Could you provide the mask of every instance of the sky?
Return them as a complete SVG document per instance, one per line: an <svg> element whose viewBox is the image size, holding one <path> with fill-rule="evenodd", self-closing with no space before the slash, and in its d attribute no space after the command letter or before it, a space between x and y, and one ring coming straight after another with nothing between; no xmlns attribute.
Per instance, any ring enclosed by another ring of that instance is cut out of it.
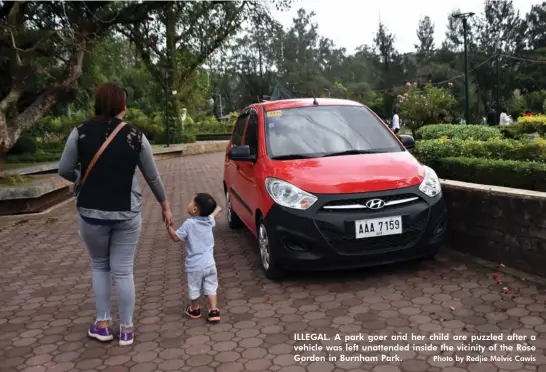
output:
<svg viewBox="0 0 546 372"><path fill-rule="evenodd" d="M318 25L320 35L332 39L336 46L346 48L348 53L352 53L359 46L363 44L371 45L380 19L390 31L396 36L395 47L401 53L411 52L415 50L414 44L418 42L416 31L420 19L429 16L435 25L435 45L440 46L445 37L445 32L447 28L447 18L451 11L458 8L463 12L474 12L477 16L483 14L484 2L480 0L319 0L294 0L290 10L282 12L273 9L272 14L286 29L290 27L298 9L303 8L308 12L312 11L316 12L315 21ZM539 4L541 0L513 0L514 7L519 10L522 17L530 10L532 5Z"/></svg>

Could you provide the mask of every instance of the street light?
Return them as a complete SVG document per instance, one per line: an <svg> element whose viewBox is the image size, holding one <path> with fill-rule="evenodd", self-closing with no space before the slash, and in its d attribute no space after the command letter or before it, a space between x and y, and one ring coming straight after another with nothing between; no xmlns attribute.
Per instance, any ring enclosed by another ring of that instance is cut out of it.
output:
<svg viewBox="0 0 546 372"><path fill-rule="evenodd" d="M499 123L501 106L500 99L500 58L501 46L500 39L497 35L496 48L496 75L497 73L496 81L497 79L496 86L496 92L497 112L497 124Z"/></svg>
<svg viewBox="0 0 546 372"><path fill-rule="evenodd" d="M457 19L461 19L463 23L464 43L464 49L465 71L465 119L467 124L470 124L470 100L469 77L468 49L468 18L472 17L476 13L470 12L465 13L459 13L452 16Z"/></svg>
<svg viewBox="0 0 546 372"><path fill-rule="evenodd" d="M219 117L222 117L223 115L222 98L221 94L217 92L213 92L211 95L211 96L219 98L218 99ZM211 99L213 106L215 102L216 101L211 98Z"/></svg>

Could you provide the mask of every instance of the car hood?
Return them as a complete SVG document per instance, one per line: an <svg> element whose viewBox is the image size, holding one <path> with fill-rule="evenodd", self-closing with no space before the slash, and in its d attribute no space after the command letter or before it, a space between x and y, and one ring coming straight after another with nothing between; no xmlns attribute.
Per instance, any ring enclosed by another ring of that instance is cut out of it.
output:
<svg viewBox="0 0 546 372"><path fill-rule="evenodd" d="M364 154L284 161L276 161L274 167L275 171L272 176L289 182L302 189L311 193L322 194L370 192L402 188L416 185L421 183L424 177L424 168L408 151L395 153Z"/></svg>

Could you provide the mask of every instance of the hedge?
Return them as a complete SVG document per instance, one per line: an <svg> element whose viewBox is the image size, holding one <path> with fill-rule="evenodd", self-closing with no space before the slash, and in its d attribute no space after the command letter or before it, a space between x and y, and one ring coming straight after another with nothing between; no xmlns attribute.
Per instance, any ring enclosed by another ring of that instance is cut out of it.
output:
<svg viewBox="0 0 546 372"><path fill-rule="evenodd" d="M451 139L468 139L483 140L483 141L495 138L501 138L502 136L499 127L486 126L482 125L443 124L434 124L425 126L416 131L416 140L424 140L439 139L445 137Z"/></svg>
<svg viewBox="0 0 546 372"><path fill-rule="evenodd" d="M436 159L429 164L437 173L440 178L456 180L480 184L503 186L507 187L539 191L546 191L546 163L486 159L462 157L448 157L450 158Z"/></svg>
<svg viewBox="0 0 546 372"><path fill-rule="evenodd" d="M51 162L60 160L62 152L43 152L41 153L39 152L34 154L10 155L7 158L7 163L32 163L47 162Z"/></svg>
<svg viewBox="0 0 546 372"><path fill-rule="evenodd" d="M19 154L15 155L9 154L7 158L7 163L33 163L48 162L59 161L61 157L62 153L64 149L64 143L62 143L62 146L56 146L47 151L39 150L35 153L31 153ZM196 142L196 136L191 133L184 133L182 136L182 143L191 143Z"/></svg>
<svg viewBox="0 0 546 372"><path fill-rule="evenodd" d="M33 154L38 151L38 145L37 140L33 138L28 136L21 136L16 142L12 148L10 149L9 154L15 155L28 154L26 153Z"/></svg>
<svg viewBox="0 0 546 372"><path fill-rule="evenodd" d="M417 141L415 147L411 152L422 162L428 164L437 159L452 157L464 157L505 160L530 161L546 162L546 141L541 139L531 140L493 139L488 141L466 140L453 139L455 140L436 139L434 140L427 140Z"/></svg>
<svg viewBox="0 0 546 372"><path fill-rule="evenodd" d="M546 132L546 115L536 115L538 116L522 117L518 118L517 123L521 126L523 133L538 133L542 136L544 136Z"/></svg>

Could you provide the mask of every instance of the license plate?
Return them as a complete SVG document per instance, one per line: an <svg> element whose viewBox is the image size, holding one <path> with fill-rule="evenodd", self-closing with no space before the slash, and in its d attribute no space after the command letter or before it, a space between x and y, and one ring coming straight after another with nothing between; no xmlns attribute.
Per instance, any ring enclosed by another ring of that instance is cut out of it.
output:
<svg viewBox="0 0 546 372"><path fill-rule="evenodd" d="M367 238L381 236L401 234L402 232L402 216L393 216L391 217L381 218L355 221L356 239Z"/></svg>

